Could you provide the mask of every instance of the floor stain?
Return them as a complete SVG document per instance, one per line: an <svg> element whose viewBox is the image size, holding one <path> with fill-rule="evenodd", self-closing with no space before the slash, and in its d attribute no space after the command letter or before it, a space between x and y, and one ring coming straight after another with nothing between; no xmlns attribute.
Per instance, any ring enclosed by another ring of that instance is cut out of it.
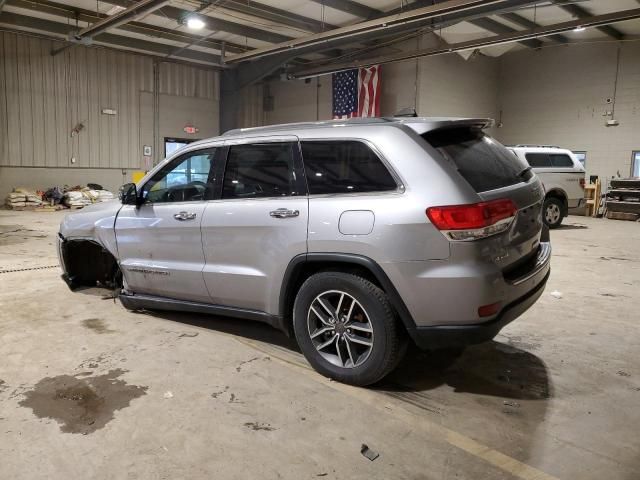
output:
<svg viewBox="0 0 640 480"><path fill-rule="evenodd" d="M236 368L236 371L239 372L242 370L243 365L253 362L259 359L259 357L254 357L246 361L241 361Z"/></svg>
<svg viewBox="0 0 640 480"><path fill-rule="evenodd" d="M227 392L229 388L229 386L225 386L223 390L211 393L211 397L214 398L219 398L217 397Z"/></svg>
<svg viewBox="0 0 640 480"><path fill-rule="evenodd" d="M40 231L26 228L21 225L0 225L0 245L9 245L21 243L32 238L47 238L47 235Z"/></svg>
<svg viewBox="0 0 640 480"><path fill-rule="evenodd" d="M90 318L82 321L83 326L90 329L99 334L106 334L115 333L116 331L109 328L108 327L104 320L97 318Z"/></svg>
<svg viewBox="0 0 640 480"><path fill-rule="evenodd" d="M253 430L254 431L270 431L277 430L269 424L268 423L252 422L245 422L244 426Z"/></svg>
<svg viewBox="0 0 640 480"><path fill-rule="evenodd" d="M114 418L114 412L129 406L132 400L145 395L148 387L144 386L128 385L125 381L118 378L127 371L120 369L114 369L103 375L92 377L77 378L77 376L64 375L44 378L37 383L33 389L24 393L25 399L18 403L24 407L31 408L36 416L40 418L51 418L59 423L61 431L65 433L88 434L102 428Z"/></svg>
<svg viewBox="0 0 640 480"><path fill-rule="evenodd" d="M9 388L5 381L0 379L0 393L2 393L7 389Z"/></svg>

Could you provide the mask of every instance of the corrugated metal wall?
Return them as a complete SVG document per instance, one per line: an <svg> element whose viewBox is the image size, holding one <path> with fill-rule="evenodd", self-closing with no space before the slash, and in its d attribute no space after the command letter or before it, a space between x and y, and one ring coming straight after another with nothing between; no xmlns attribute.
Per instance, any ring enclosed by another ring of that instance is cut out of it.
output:
<svg viewBox="0 0 640 480"><path fill-rule="evenodd" d="M97 48L73 47L52 58L50 51L61 46L60 42L11 33L0 33L0 144L0 166L26 167L107 168L140 168L142 137L148 137L152 132L141 132L141 128L150 128L141 124L140 91L152 92L154 87L154 61L151 57ZM219 96L218 74L214 71L178 64L160 63L158 84L160 93L217 100ZM117 110L117 115L106 115L101 113L104 108ZM71 133L81 123L83 128L76 134Z"/></svg>

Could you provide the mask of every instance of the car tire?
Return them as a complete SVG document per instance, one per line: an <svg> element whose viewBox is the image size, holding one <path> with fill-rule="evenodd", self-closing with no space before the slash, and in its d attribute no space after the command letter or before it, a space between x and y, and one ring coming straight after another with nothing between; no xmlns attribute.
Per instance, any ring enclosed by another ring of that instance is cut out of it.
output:
<svg viewBox="0 0 640 480"><path fill-rule="evenodd" d="M547 197L544 202L543 207L543 220L546 225L550 228L557 228L561 225L563 218L563 212L564 208L563 204L561 200L555 197Z"/></svg>
<svg viewBox="0 0 640 480"><path fill-rule="evenodd" d="M340 272L321 272L308 278L299 289L294 303L293 324L296 340L303 354L315 370L331 379L357 386L366 386L379 381L395 368L406 351L406 336L384 291L369 281L359 276Z"/></svg>

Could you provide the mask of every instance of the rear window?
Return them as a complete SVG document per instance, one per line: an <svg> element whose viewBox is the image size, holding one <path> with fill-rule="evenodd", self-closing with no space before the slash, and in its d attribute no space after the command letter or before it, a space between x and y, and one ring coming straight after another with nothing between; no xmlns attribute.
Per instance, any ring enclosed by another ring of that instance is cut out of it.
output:
<svg viewBox="0 0 640 480"><path fill-rule="evenodd" d="M309 194L320 194L388 191L397 189L397 184L379 157L364 143L357 141L305 141L301 142L302 153L306 172Z"/></svg>
<svg viewBox="0 0 640 480"><path fill-rule="evenodd" d="M524 168L521 162L508 150L502 145L483 133L481 129L471 127L459 128L440 129L428 132L422 135L425 140L436 149L448 160L453 163L466 181L478 192L482 192L502 188L522 182L525 178L520 176Z"/></svg>
<svg viewBox="0 0 640 480"><path fill-rule="evenodd" d="M528 153L524 155L530 166L536 168L545 168L554 167L565 168L574 166L573 161L567 154L541 153Z"/></svg>

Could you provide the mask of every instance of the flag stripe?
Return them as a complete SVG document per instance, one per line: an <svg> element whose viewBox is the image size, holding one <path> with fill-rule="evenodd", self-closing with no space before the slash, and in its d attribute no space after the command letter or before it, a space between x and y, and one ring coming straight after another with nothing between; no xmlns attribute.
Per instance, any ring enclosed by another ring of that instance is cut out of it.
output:
<svg viewBox="0 0 640 480"><path fill-rule="evenodd" d="M373 117L380 116L380 65L370 67L335 73L332 77L333 95L333 119L342 119L356 117Z"/></svg>

